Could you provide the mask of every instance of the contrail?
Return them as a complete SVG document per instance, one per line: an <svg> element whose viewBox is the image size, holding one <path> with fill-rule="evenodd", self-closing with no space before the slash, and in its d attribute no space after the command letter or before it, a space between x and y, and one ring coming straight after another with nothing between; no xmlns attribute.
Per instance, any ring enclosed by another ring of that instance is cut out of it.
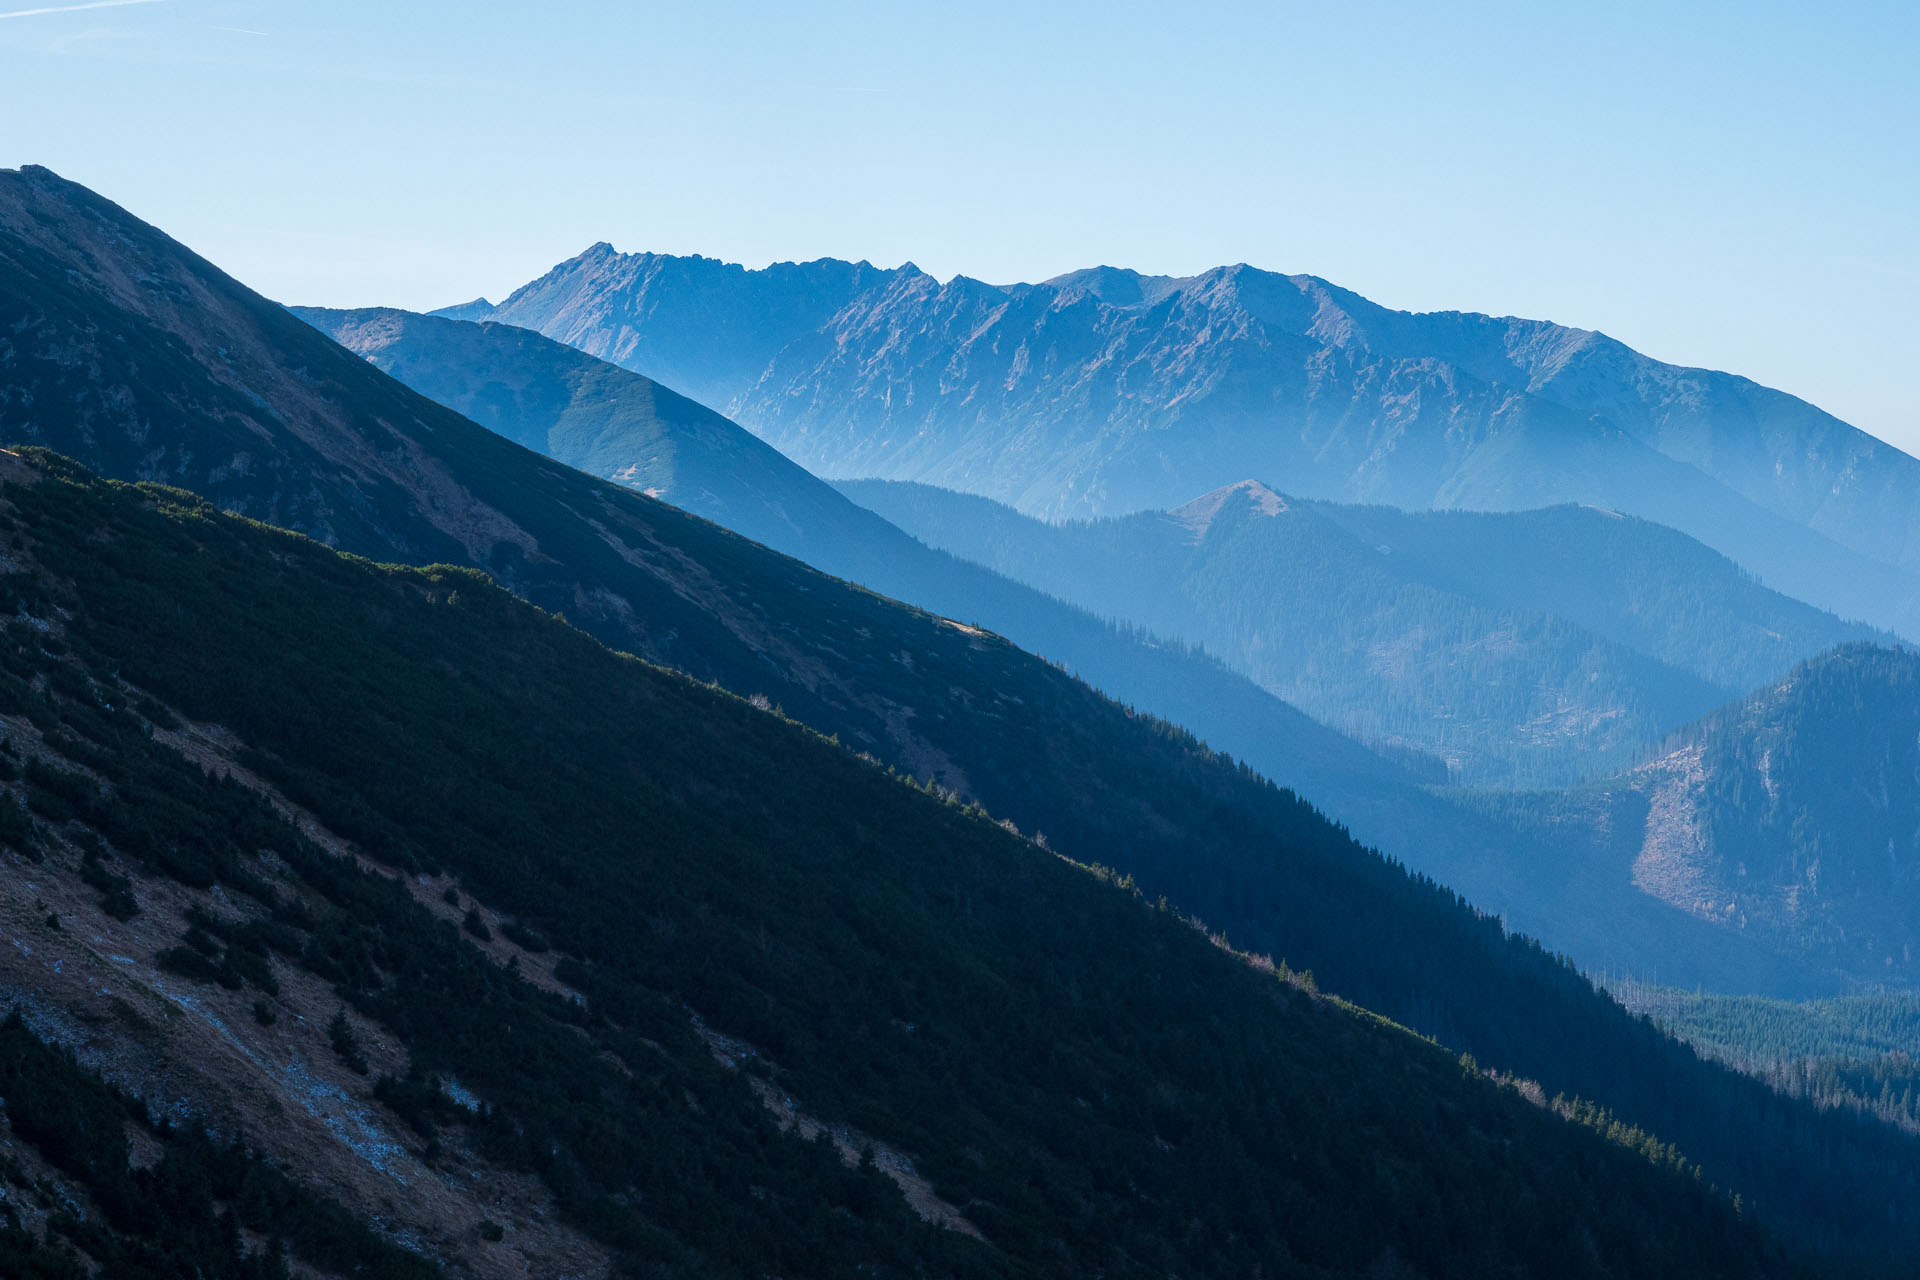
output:
<svg viewBox="0 0 1920 1280"><path fill-rule="evenodd" d="M85 3L25 9L0 13L0 20L20 18L131 5L163 2L161 0L91 0Z"/></svg>

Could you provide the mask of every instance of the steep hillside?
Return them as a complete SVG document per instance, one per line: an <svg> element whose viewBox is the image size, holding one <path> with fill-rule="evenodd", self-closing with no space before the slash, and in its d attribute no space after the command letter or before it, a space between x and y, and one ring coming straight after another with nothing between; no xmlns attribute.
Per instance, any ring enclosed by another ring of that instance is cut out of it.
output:
<svg viewBox="0 0 1920 1280"><path fill-rule="evenodd" d="M345 312L299 309L300 314L420 391L508 436L632 483L648 465L663 484L689 472L702 480L670 493L700 514L762 534L772 546L894 597L988 626L1032 651L1049 655L1137 708L1160 712L1298 790L1366 840L1437 875L1510 922L1587 963L1605 965L1630 946L1648 969L1703 982L1821 990L1827 975L1784 972L1777 956L1717 939L1712 928L1656 910L1631 891L1598 898L1580 869L1561 868L1476 811L1415 788L1407 771L1439 764L1434 757L1384 744L1401 768L1314 724L1196 652L1116 633L1090 616L917 541L789 462L741 429L642 378L533 333L508 326L463 324L388 310ZM1081 557L1087 579L1112 579L1121 598L1137 597L1145 561L1137 554ZM1616 732L1616 755L1727 695L1710 691L1636 737ZM1120 826L1100 830L1102 859L1139 842L1140 834ZM1622 719L1581 680L1563 682L1605 722ZM1039 830L1060 833L1058 795L1027 811ZM1668 669L1640 661L1669 685L1689 683ZM1014 792L997 785L983 794L1015 804ZM1507 655L1515 647L1497 635L1488 647ZM1578 754L1576 768L1596 769L1599 760ZM1046 585L1072 591L1071 573ZM1469 682L1464 689L1484 702L1491 696ZM962 507L986 500L945 495Z"/></svg>
<svg viewBox="0 0 1920 1280"><path fill-rule="evenodd" d="M1521 797L1500 803L1529 818L1548 814L1556 835L1591 850L1598 830L1587 816L1604 809L1633 815L1608 831L1604 843L1612 856L1631 854L1630 875L1637 890L1736 936L1750 938L1865 982L1910 987L1920 982L1920 726L1920 657L1908 651L1853 644L1809 660L1777 683L1688 727L1669 739L1649 762L1607 783L1558 797Z"/></svg>
<svg viewBox="0 0 1920 1280"><path fill-rule="evenodd" d="M237 511L379 560L470 563L612 644L748 694L764 695L811 725L964 792L992 766L965 747L983 736L974 711L864 625L860 595L829 590L792 566L673 508L549 462L413 392L120 209L40 168L0 176L0 434L61 449L110 475L180 484ZM1350 770L1377 782L1392 769L1213 664L1121 636L1094 619L927 550L727 425L677 397L653 401L649 387L623 382L614 403L622 423L642 423L736 503L729 511L776 538L787 524L799 543L838 553L834 567L877 579L890 561L906 560L904 578L936 608L1018 629L1025 621L1044 647L1143 704L1196 721L1224 748L1245 751L1297 786Z"/></svg>
<svg viewBox="0 0 1920 1280"><path fill-rule="evenodd" d="M1161 721L1132 713L995 636L925 615L825 576L674 508L540 457L420 397L121 211L40 169L0 176L4 199L31 210L31 244L5 219L0 304L19 320L0 355L9 406L86 375L91 352L166 350L190 343L212 353L198 376L219 388L247 367L246 386L265 388L246 427L258 450L304 448L288 423L325 442L334 426L398 477L418 477L393 519L464 532L475 518L510 520L525 540L476 559L517 591L619 648L662 659L770 704L921 779L952 789L1066 855L1108 865L1244 946L1314 971L1323 985L1498 1068L1540 1080L1547 1092L1583 1096L1685 1148L1717 1182L1741 1188L1785 1232L1832 1247L1892 1249L1905 1239L1903 1155L1872 1129L1851 1127L1715 1068L1600 995L1569 966L1429 881L1365 850L1303 802ZM135 378L117 384L98 379L87 433L9 409L7 430L59 432L80 452L110 454L113 441L172 440L183 481L234 479L197 448L199 419L159 387ZM1492 842L1493 824L1462 819L1456 828L1401 831L1408 853L1472 886L1491 910L1515 912L1531 901L1531 853ZM1672 908L1623 920L1587 901L1571 918L1598 947L1677 948L1689 963L1740 975L1775 962L1763 951ZM364 493L341 462L307 474L299 492ZM61 330L23 297L30 288L54 293L81 320ZM227 500L260 514L287 495L235 484ZM147 285L115 295L102 282L139 277ZM395 543L375 544L372 556L401 559ZM1813 1167L1822 1170L1816 1194L1804 1190Z"/></svg>
<svg viewBox="0 0 1920 1280"><path fill-rule="evenodd" d="M757 273L703 260L619 254L603 243L522 288L490 312L663 380L732 415L817 474L921 481L988 495L1036 515L1078 517L1168 507L1251 474L1280 480L1290 494L1415 508L1525 509L1572 501L1601 505L1677 527L1730 556L1776 588L1847 615L1920 636L1920 463L1798 400L1728 375L1660 364L1595 333L1510 318L1393 312L1312 276L1281 276L1240 265L1175 280L1104 268L1032 285L992 286L961 277L943 284L909 266L887 272L841 263L782 264ZM739 324L735 308L775 307L780 323Z"/></svg>
<svg viewBox="0 0 1920 1280"><path fill-rule="evenodd" d="M1460 782L1556 786L1626 764L1643 744L1812 654L1847 639L1888 638L1761 588L1724 557L1673 531L1612 513L1570 508L1516 514L1408 513L1287 498L1251 480L1208 494L1172 511L1049 526L985 499L919 485L854 480L841 490L926 541L1090 609L1204 647L1275 694L1363 740L1404 744L1446 757Z"/></svg>
<svg viewBox="0 0 1920 1280"><path fill-rule="evenodd" d="M521 328L468 324L387 309L354 312L295 307L296 313L410 387L502 434L568 464L654 495L834 575L898 599L992 630L1060 664L1130 706L1169 718L1314 799L1331 813L1375 835L1419 830L1430 844L1455 843L1454 829L1473 821L1416 789L1416 783L1445 779L1439 761L1401 750L1390 760L1322 727L1197 651L1105 624L1080 609L922 543L795 465L740 427L653 382Z"/></svg>
<svg viewBox="0 0 1920 1280"><path fill-rule="evenodd" d="M1665 1147L1577 1107L1546 1108L1431 1044L1223 950L1175 914L750 704L604 648L469 570L383 568L220 512L183 492L100 483L60 458L0 459L0 527L9 551L0 700L7 738L6 857L14 866L7 980L50 1030L114 1073L173 1071L189 1091L149 1092L188 1115L196 1093L228 1097L281 1167L308 1179L358 1157L360 1190L418 1250L461 1270L514 1247L534 1275L572 1268L520 1234L545 1227L540 1198L630 1274L993 1275L1791 1275L1799 1272ZM145 1178L121 1131L128 1105L37 1045L19 1019L0 1029L11 1132L85 1187L106 1222L121 1212L111 1181ZM451 1236L428 1218L436 1192L518 1175L539 1191L531 1211ZM161 1178L172 1199L211 1215L222 1186ZM315 1109L335 1123L302 1161L288 1134ZM23 919L26 892L62 895L58 921ZM152 1025L169 1002L211 1052ZM48 1235L88 1241L71 1217L49 1221ZM104 1013L109 981L127 1013Z"/></svg>
<svg viewBox="0 0 1920 1280"><path fill-rule="evenodd" d="M885 558L869 545L888 534L882 522L867 515L756 437L705 407L654 382L522 328L492 323L476 324L382 308L348 311L295 307L293 313L419 393L526 447L580 470L644 492L832 572L841 572L832 560L868 558L876 568Z"/></svg>

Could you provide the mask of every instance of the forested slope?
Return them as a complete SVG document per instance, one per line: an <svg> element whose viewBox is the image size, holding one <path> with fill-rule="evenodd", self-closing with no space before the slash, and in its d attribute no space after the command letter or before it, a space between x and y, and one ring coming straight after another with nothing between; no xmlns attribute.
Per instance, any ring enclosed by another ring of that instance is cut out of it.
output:
<svg viewBox="0 0 1920 1280"><path fill-rule="evenodd" d="M96 883L100 900L59 926L83 937L191 890L204 895L179 944L127 972L170 972L215 1029L222 998L318 1018L290 993L317 978L344 1002L330 1031L333 1054L366 1077L335 1105L376 1105L430 1180L458 1145L484 1166L535 1175L564 1214L631 1270L666 1267L682 1275L1199 1275L1791 1275L1800 1271L1667 1149L1575 1106L1564 1117L1479 1074L1449 1052L1218 948L1181 917L750 703L618 654L466 569L378 567L227 514L182 492L112 485L45 454L1 461L0 524L9 555L0 703L21 782L6 785L8 858L29 875ZM12 1127L74 1173L128 1159L111 1137L87 1136L83 1155L10 1087ZM36 1082L64 1071L10 1022L0 1033L0 1071ZM118 1130L123 1104L68 1071L62 1097ZM473 904L462 929L410 888L421 879ZM218 726L220 754L191 759L177 734L186 726ZM850 1137L855 1164L803 1134L801 1120Z"/></svg>
<svg viewBox="0 0 1920 1280"><path fill-rule="evenodd" d="M1373 743L1401 744L1445 757L1457 782L1478 785L1558 786L1628 764L1647 742L1837 642L1889 637L1765 589L1723 556L1673 530L1606 511L1569 507L1522 513L1409 512L1304 500L1247 480L1166 511L1048 525L980 497L925 486L877 481L842 481L841 491L931 544L1109 617L1196 644L1315 717Z"/></svg>
<svg viewBox="0 0 1920 1280"><path fill-rule="evenodd" d="M1611 858L1640 891L1732 936L1750 938L1861 983L1910 988L1920 979L1920 776L1920 658L1911 651L1855 643L1815 656L1772 683L1672 734L1640 766L1581 790L1488 799L1487 804L1564 845L1576 858ZM1619 816L1619 821L1594 821L1601 812Z"/></svg>

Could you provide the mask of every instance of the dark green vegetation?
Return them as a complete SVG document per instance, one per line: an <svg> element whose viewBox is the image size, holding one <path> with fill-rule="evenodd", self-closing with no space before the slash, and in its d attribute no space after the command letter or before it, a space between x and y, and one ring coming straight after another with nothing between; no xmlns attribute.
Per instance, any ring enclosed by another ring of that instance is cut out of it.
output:
<svg viewBox="0 0 1920 1280"><path fill-rule="evenodd" d="M1920 997L1908 994L1858 995L1800 1002L1691 992L1622 983L1612 992L1632 1009L1647 1014L1706 1054L1760 1077L1782 1091L1825 1108L1844 1108L1920 1134Z"/></svg>
<svg viewBox="0 0 1920 1280"><path fill-rule="evenodd" d="M409 1076L372 1087L424 1140L459 1125L498 1163L538 1174L567 1212L641 1274L731 1275L1356 1275L1403 1267L1422 1275L1757 1275L1797 1271L1668 1147L1584 1104L1563 1117L1484 1077L1449 1052L1218 948L1180 916L750 703L606 649L464 568L382 568L226 514L180 491L118 486L43 453L7 464L0 528L11 560L0 708L35 725L57 771L103 783L70 786L62 839L97 838L101 855L138 877L220 885L243 918L195 920L185 945L208 958L254 946L319 977L406 1048ZM549 939L580 1002L533 988L388 878L321 850L259 798L158 743L135 703L226 729L242 764L395 872L454 874L464 893ZM910 1152L935 1193L985 1234L985 1242L923 1222L871 1164L844 1166L829 1145L782 1132L749 1085L754 1078L829 1120ZM717 1063L693 1017L754 1051L744 1071ZM455 1071L482 1109L450 1106L435 1081ZM105 1092L79 1110L117 1132L122 1108ZM359 1052L343 1017L332 1034L342 1056Z"/></svg>
<svg viewBox="0 0 1920 1280"><path fill-rule="evenodd" d="M1644 892L1731 936L1752 939L1798 960L1805 972L1824 971L1858 983L1910 986L1920 974L1920 756L1920 657L1907 650L1850 644L1809 660L1769 687L1674 734L1645 764L1608 782L1577 791L1488 799L1510 822L1534 824L1537 839L1563 844L1577 862L1614 866Z"/></svg>
<svg viewBox="0 0 1920 1280"><path fill-rule="evenodd" d="M766 700L843 743L973 800L1072 858L1109 865L1245 946L1313 971L1323 985L1499 1069L1540 1080L1548 1092L1588 1098L1700 1160L1710 1181L1739 1189L1784 1231L1804 1241L1879 1254L1905 1247L1912 1153L1888 1134L1787 1101L1694 1055L1597 993L1568 966L1441 888L1363 850L1304 803L1161 722L1131 713L992 635L974 634L823 576L674 509L540 458L414 394L121 211L39 169L0 177L0 198L25 211L0 221L35 229L33 241L5 240L9 262L47 262L27 285L56 291L86 323L56 335L42 323L35 344L0 346L14 388L45 390L89 358L86 344L137 349L174 340L221 357L201 372L217 384L238 370L274 396L250 428L265 451L295 423L335 452L301 482L309 489L364 494L349 466L378 465L407 484L391 522L428 522L521 593L601 638ZM1495 826L1456 817L1401 827L1398 847L1507 911L1526 852L1494 844ZM1673 919L1589 917L1595 943L1632 937L1743 967L1762 962L1710 924L1670 910ZM135 380L117 393L138 410L61 428L77 450L115 432L198 439L188 405ZM265 512L285 495L263 485L247 510ZM119 290L113 282L138 275L166 286ZM412 554L391 542L374 553L392 559Z"/></svg>
<svg viewBox="0 0 1920 1280"><path fill-rule="evenodd" d="M489 312L660 380L744 423L817 475L918 481L985 494L1037 516L1078 518L1166 508L1253 475L1301 496L1420 509L1517 510L1583 501L1680 528L1794 596L1909 636L1920 636L1920 462L1801 401L1734 376L1661 364L1599 334L1506 316L1394 312L1311 275L1283 276L1236 264L1178 280L1101 267L1033 284L1000 286L827 260L750 271L706 259L617 252L601 243L525 286Z"/></svg>
<svg viewBox="0 0 1920 1280"><path fill-rule="evenodd" d="M94 1272L81 1264L75 1249L116 1280L287 1280L289 1256L334 1274L368 1277L372 1280L433 1280L439 1269L386 1240L335 1204L317 1196L240 1145L155 1120L144 1106L36 1037L15 1009L0 1024L0 1096L12 1136L34 1148L68 1183L63 1187L27 1177L16 1163L0 1158L9 1186L0 1190L0 1274L12 1280L77 1280ZM141 1168L130 1167L129 1125L158 1142L160 1158ZM39 1208L47 1217L43 1235L25 1229L16 1199ZM82 1192L95 1213L75 1213L73 1190ZM241 1230L265 1238L264 1246L249 1248Z"/></svg>
<svg viewBox="0 0 1920 1280"><path fill-rule="evenodd" d="M927 542L1106 616L1198 644L1277 695L1363 740L1405 744L1446 757L1458 781L1476 785L1559 785L1625 765L1649 741L1841 641L1888 638L1765 589L1727 559L1673 530L1603 511L1568 507L1516 514L1418 513L1299 500L1247 481L1170 511L1050 526L985 499L920 485L856 480L842 491Z"/></svg>
<svg viewBox="0 0 1920 1280"><path fill-rule="evenodd" d="M1700 993L1623 982L1609 989L1632 1010L1646 1014L1711 1056L1739 1067L1756 1067L1804 1058L1870 1059L1898 1055L1920 1058L1920 995L1897 993L1856 995L1805 1001Z"/></svg>

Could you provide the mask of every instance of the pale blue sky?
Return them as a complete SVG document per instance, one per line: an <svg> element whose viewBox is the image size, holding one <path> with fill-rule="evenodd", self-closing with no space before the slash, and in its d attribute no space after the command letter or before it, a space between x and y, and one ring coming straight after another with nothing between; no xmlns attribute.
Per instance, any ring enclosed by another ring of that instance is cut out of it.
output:
<svg viewBox="0 0 1920 1280"><path fill-rule="evenodd" d="M55 13L62 0L0 0L0 165L41 162L129 206L264 292L289 302L430 307L484 293L495 298L594 241L747 262L835 255L1007 282L1104 262L1172 274L1232 261L1319 274L1395 307L1521 314L1602 329L1662 359L1730 369L1797 393L1913 451L1920 443L1912 386L1920 354L1920 4L1249 4L687 5L306 0L132 0Z"/></svg>

